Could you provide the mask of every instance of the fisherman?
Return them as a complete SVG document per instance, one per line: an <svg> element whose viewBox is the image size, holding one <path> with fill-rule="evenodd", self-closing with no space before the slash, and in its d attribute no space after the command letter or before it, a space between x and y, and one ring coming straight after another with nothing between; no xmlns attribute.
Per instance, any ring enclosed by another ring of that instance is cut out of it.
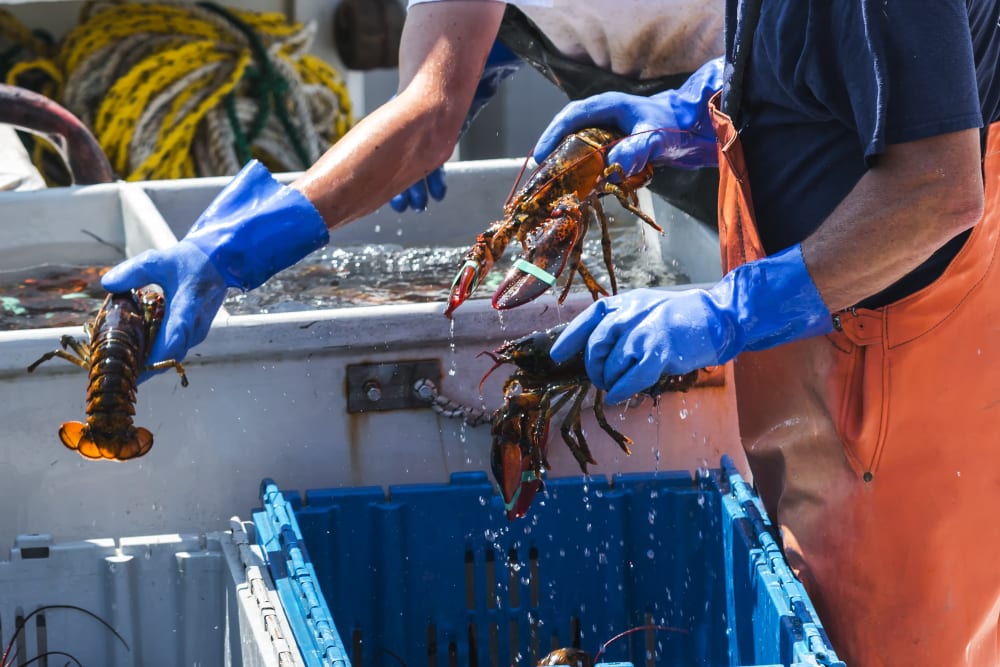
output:
<svg viewBox="0 0 1000 667"><path fill-rule="evenodd" d="M515 71L519 57L539 68L573 98L605 90L625 90L645 95L659 92L661 103L675 112L667 127L685 127L669 136L651 135L649 139L671 156L662 160L653 187L674 203L714 226L718 177L716 169L690 169L700 152L715 153L714 137L709 126L695 126L696 111L718 86L722 71L717 60L699 69L700 64L722 54L723 7L698 0L617 1L535 0L507 3L491 0L414 0L409 8L400 43L399 89L392 99L370 113L289 186L281 186L261 163L251 161L207 208L180 242L165 250L149 251L122 263L103 276L103 286L114 293L155 282L165 290L167 313L148 360L183 359L190 348L204 339L229 287L251 290L328 242L328 231L367 215L403 191L396 204L425 206L421 183L451 156L465 121L491 97L501 79ZM432 194L443 195L441 182L431 177ZM505 46L494 46L498 35Z"/></svg>
<svg viewBox="0 0 1000 667"><path fill-rule="evenodd" d="M726 83L704 112L714 120L719 140L721 249L725 275L715 287L683 291L633 290L599 300L571 322L550 352L557 362L584 351L588 375L613 404L625 400L666 372L676 374L733 360L741 436L758 491L780 534L787 559L806 586L836 650L851 666L981 667L1000 664L998 644L1000 522L1000 468L993 438L1000 430L1000 80L999 0L879 1L727 0ZM543 159L567 132L600 123L626 131L661 125L673 112L653 99L610 92L570 104L553 120L533 152ZM659 156L622 143L608 155L631 172Z"/></svg>

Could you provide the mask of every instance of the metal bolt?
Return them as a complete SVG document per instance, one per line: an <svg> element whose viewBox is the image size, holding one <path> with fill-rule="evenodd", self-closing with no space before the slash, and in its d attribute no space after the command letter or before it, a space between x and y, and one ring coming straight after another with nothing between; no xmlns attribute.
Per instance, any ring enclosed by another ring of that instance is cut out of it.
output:
<svg viewBox="0 0 1000 667"><path fill-rule="evenodd" d="M435 385L430 379L422 378L414 384L414 393L421 399L425 401L430 401L434 399L435 395Z"/></svg>
<svg viewBox="0 0 1000 667"><path fill-rule="evenodd" d="M370 402L378 402L382 397L382 391L378 382L374 380L368 380L363 387L363 391Z"/></svg>

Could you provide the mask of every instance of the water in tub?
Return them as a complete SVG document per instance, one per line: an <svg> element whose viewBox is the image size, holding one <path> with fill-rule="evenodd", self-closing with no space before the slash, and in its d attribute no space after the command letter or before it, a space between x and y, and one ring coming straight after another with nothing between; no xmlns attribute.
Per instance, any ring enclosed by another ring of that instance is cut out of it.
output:
<svg viewBox="0 0 1000 667"><path fill-rule="evenodd" d="M435 302L445 303L455 275L469 247L419 246L396 244L368 244L354 247L325 247L313 253L294 266L279 273L258 289L244 293L231 292L224 305L230 314L259 314L354 306ZM684 284L688 279L664 263L658 251L649 251L630 216L626 224L615 224L614 216L609 216L614 260L619 289ZM609 287L608 272L603 262L599 234L592 231L584 241L583 262L602 286ZM474 298L490 298L516 257L514 242L475 293ZM550 294L560 294L567 276L565 272ZM577 278L572 289L586 291L581 279Z"/></svg>
<svg viewBox="0 0 1000 667"><path fill-rule="evenodd" d="M29 269L0 273L0 331L75 326L92 320L99 310L106 294L100 283L100 277L111 267L107 266L86 266L46 265Z"/></svg>
<svg viewBox="0 0 1000 667"><path fill-rule="evenodd" d="M469 247L407 246L400 244L370 244L348 247L328 246L316 251L255 290L243 294L233 290L224 304L230 314L260 314L371 305L435 302L446 303L454 275ZM65 266L49 265L0 275L0 330L18 330L82 325L96 315L106 294L100 284L100 277L110 266ZM615 224L614 216L609 216L614 260L620 289L688 283L688 278L664 263L659 252L650 252L633 224ZM591 234L585 239L583 260L600 284L609 286L608 271L603 262L599 235ZM474 297L489 298L517 255L512 246L495 266ZM566 279L565 273L550 294L559 294ZM582 280L575 279L573 290L585 290Z"/></svg>

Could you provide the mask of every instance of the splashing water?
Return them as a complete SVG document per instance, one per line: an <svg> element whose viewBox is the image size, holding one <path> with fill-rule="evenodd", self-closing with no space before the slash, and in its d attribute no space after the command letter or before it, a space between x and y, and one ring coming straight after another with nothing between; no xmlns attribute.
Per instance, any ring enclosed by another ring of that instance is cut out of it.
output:
<svg viewBox="0 0 1000 667"><path fill-rule="evenodd" d="M365 245L319 249L295 265L277 274L262 286L249 292L230 294L223 305L233 315L303 311L301 310L410 303L446 302L456 272L469 247L408 247L397 244L369 244ZM688 280L660 260L657 253L642 253L643 243L633 227L611 229L619 288L646 287L678 284ZM599 233L584 241L583 261L602 285L609 285L607 270L602 260ZM512 245L487 276L473 298L490 298L517 255ZM574 281L573 291L586 291L581 279Z"/></svg>

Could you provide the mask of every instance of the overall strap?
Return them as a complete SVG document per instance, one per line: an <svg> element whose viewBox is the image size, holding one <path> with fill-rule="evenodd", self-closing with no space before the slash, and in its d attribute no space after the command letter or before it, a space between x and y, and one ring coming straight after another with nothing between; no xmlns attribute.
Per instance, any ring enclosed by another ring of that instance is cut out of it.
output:
<svg viewBox="0 0 1000 667"><path fill-rule="evenodd" d="M742 2L737 0L735 10L735 25L732 31L736 37L726 60L721 107L721 111L731 118L735 126L739 127L738 115L741 111L744 79L754 35L760 16L762 0L746 0ZM729 29L729 17L727 17L727 32Z"/></svg>

